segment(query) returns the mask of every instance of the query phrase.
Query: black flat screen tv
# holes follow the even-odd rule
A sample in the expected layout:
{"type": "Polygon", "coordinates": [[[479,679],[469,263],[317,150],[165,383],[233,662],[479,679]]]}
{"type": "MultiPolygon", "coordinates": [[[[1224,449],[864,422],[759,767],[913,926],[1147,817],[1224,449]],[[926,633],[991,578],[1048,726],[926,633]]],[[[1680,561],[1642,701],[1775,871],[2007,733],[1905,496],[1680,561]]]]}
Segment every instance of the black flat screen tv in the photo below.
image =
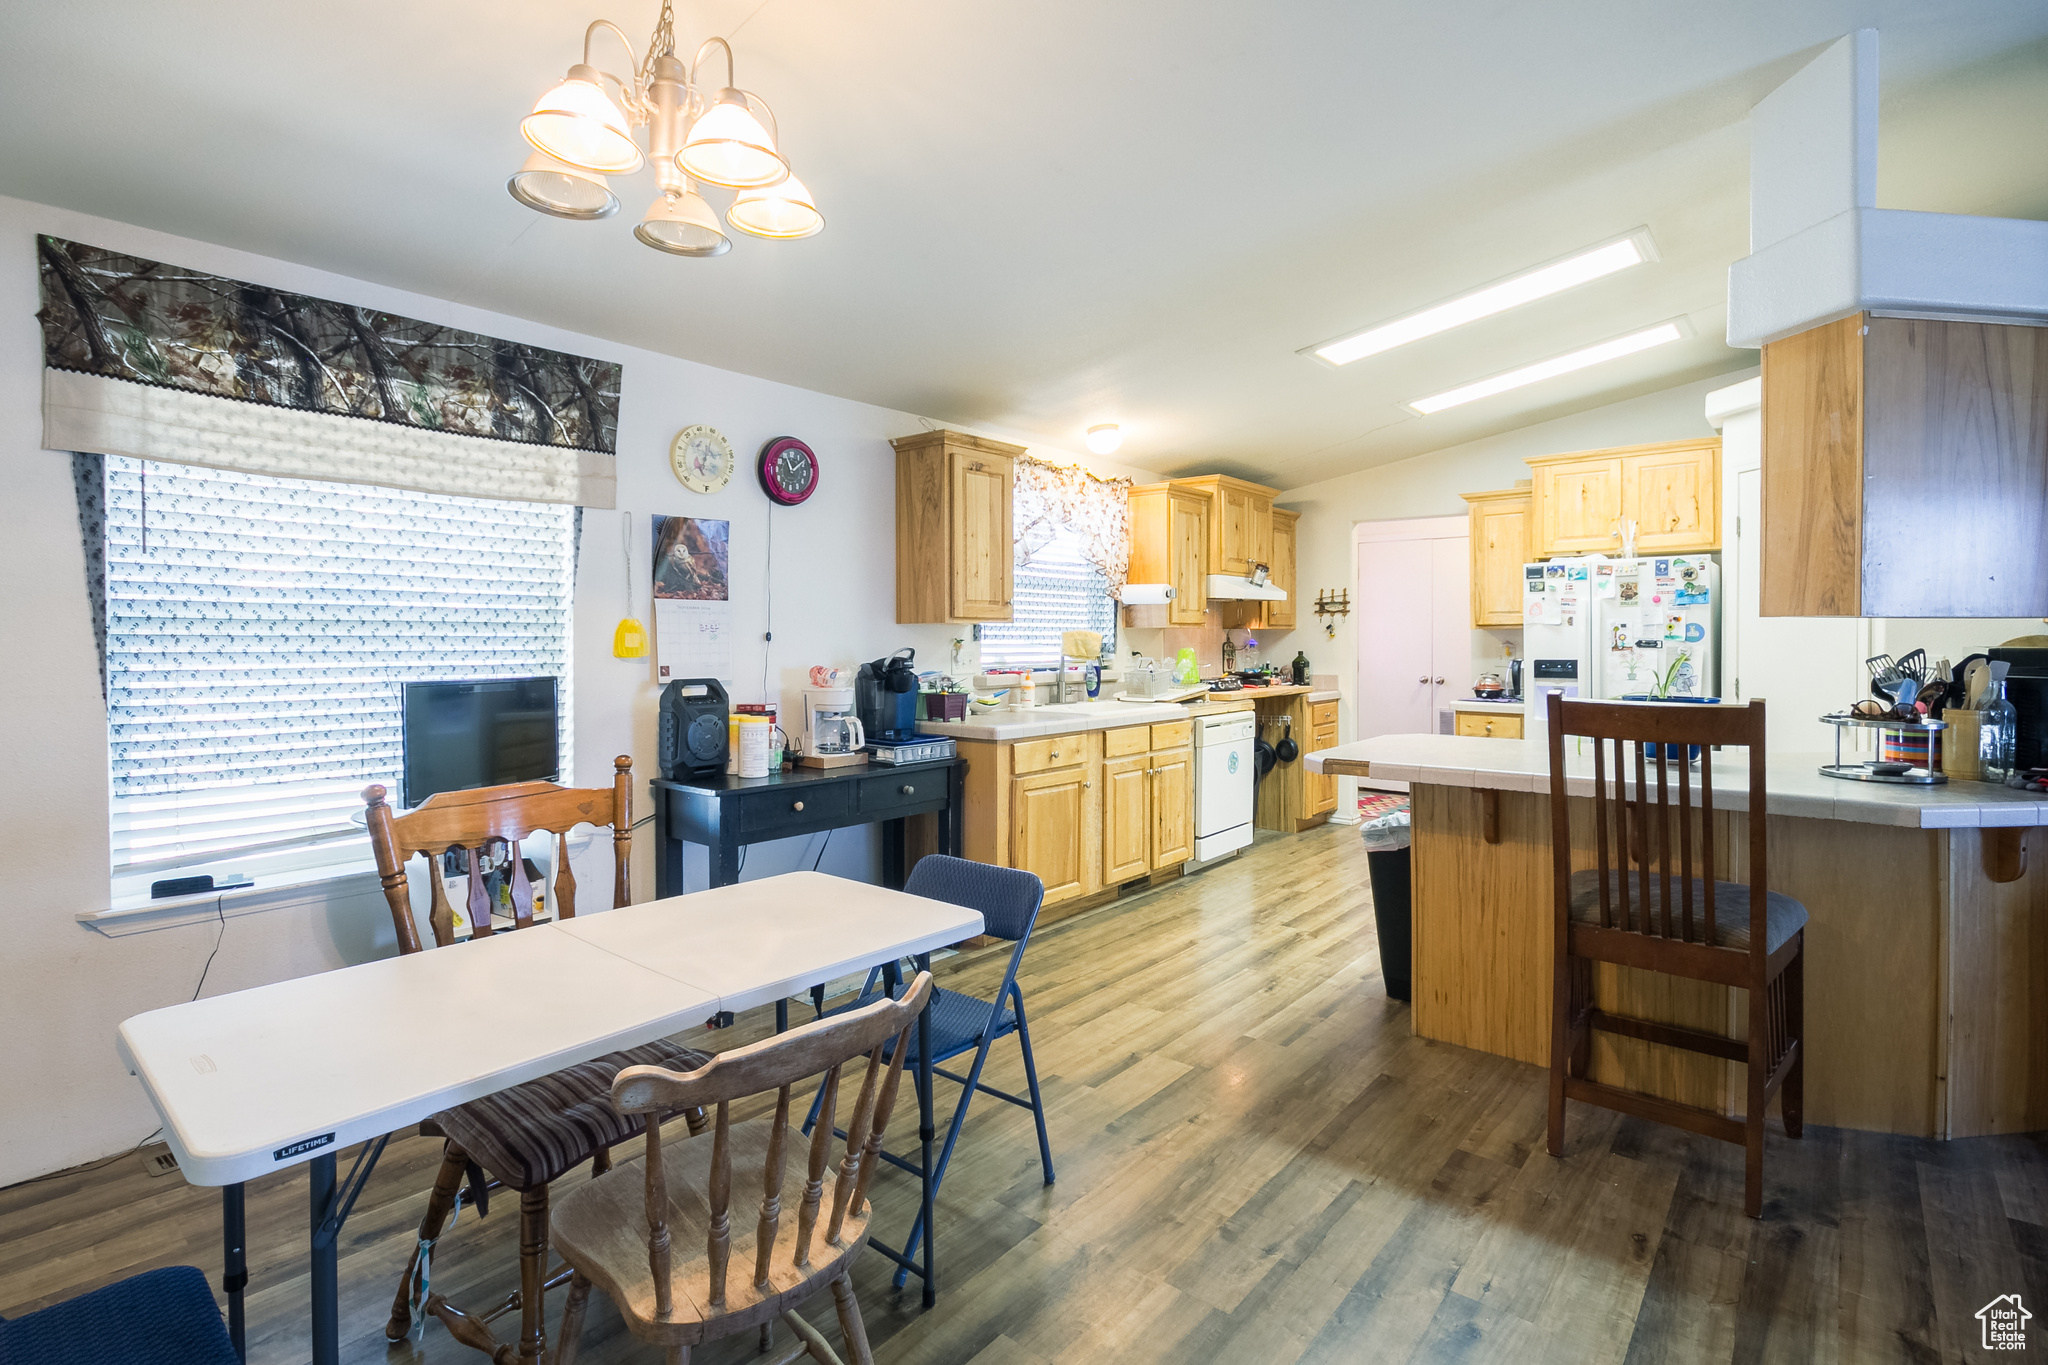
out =
{"type": "Polygon", "coordinates": [[[407,683],[403,685],[403,802],[410,809],[438,793],[535,780],[555,780],[559,774],[558,679],[551,677],[407,683]]]}

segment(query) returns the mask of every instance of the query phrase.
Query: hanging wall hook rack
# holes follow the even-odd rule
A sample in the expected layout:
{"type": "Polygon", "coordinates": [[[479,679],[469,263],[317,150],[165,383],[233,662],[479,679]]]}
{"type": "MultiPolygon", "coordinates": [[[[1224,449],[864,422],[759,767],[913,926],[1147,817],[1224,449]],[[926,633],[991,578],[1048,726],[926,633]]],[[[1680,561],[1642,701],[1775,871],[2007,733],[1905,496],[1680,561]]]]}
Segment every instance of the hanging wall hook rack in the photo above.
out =
{"type": "Polygon", "coordinates": [[[1336,625],[1336,618],[1347,616],[1350,609],[1348,589],[1334,591],[1325,589],[1319,591],[1313,608],[1316,615],[1323,620],[1326,635],[1333,638],[1336,625]]]}

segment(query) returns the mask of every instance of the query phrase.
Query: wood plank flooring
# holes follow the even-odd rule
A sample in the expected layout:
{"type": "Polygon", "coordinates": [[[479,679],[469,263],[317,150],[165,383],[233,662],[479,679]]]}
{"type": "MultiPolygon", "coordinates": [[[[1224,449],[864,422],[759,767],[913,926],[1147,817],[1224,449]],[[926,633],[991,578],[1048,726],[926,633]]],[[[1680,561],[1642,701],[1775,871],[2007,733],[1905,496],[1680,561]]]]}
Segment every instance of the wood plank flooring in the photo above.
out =
{"type": "MultiPolygon", "coordinates": [[[[974,1106],[940,1205],[941,1299],[932,1313],[890,1288],[886,1263],[866,1256],[856,1277],[879,1360],[904,1365],[1034,1365],[1054,1361],[1415,1362],[1928,1362],[1978,1359],[1977,1308],[2007,1292],[2048,1314],[2048,1145],[2038,1135],[1937,1143],[1810,1127],[1803,1143],[1769,1136],[1766,1221],[1742,1218],[1740,1150],[1576,1105],[1563,1161],[1542,1152],[1544,1076],[1534,1067],[1412,1037],[1406,1008],[1381,990],[1362,850],[1354,829],[1330,826],[1296,837],[1268,836],[1237,862],[1046,928],[1031,947],[1022,976],[1048,1101],[1058,1184],[1042,1184],[1030,1115],[984,1096],[974,1106]]],[[[125,1159],[0,1192],[0,1314],[11,1316],[152,1266],[188,1261],[218,1277],[219,1197],[125,1159]]],[[[420,1339],[387,1348],[380,1330],[439,1156],[437,1142],[396,1139],[343,1233],[343,1357],[367,1363],[480,1362],[433,1323],[420,1339]]],[[[251,1359],[304,1360],[306,1193],[303,1173],[288,1173],[250,1187],[251,1359]]],[[[466,1211],[436,1255],[434,1288],[483,1308],[516,1285],[516,1199],[503,1199],[484,1220],[466,1211]]],[[[656,1361],[594,1296],[583,1361],[656,1361]]],[[[1002,972],[1001,948],[941,963],[945,985],[988,992],[1002,972]]],[[[915,1202],[914,1182],[886,1171],[877,1197],[879,1230],[899,1239],[915,1202]]],[[[1003,1043],[990,1062],[992,1085],[1024,1088],[1016,1045],[1003,1043]]],[[[699,1361],[752,1360],[751,1337],[700,1353],[699,1361]]],[[[766,1031],[765,1009],[716,1038],[727,1046],[766,1031]]],[[[837,1341],[827,1301],[808,1312],[837,1341]]],[[[939,1082],[942,1119],[958,1091],[939,1082]]]]}

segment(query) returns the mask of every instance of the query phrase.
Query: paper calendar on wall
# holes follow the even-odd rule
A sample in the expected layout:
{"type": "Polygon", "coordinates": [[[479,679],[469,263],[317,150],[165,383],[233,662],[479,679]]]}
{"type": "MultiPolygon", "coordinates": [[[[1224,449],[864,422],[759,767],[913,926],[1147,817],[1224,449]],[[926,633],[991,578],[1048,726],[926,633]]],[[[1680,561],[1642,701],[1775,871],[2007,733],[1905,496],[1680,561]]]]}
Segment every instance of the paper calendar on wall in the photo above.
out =
{"type": "Polygon", "coordinates": [[[658,680],[664,684],[675,678],[711,677],[730,682],[732,671],[731,625],[729,591],[729,521],[655,515],[651,520],[654,543],[653,588],[658,680]]]}

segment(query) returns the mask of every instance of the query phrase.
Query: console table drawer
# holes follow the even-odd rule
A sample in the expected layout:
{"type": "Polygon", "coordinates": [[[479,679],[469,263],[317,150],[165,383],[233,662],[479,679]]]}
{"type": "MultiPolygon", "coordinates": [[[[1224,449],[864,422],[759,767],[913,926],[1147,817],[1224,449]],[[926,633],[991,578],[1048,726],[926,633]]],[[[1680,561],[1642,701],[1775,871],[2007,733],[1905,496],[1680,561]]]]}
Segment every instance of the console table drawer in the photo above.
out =
{"type": "Polygon", "coordinates": [[[797,829],[817,826],[819,822],[843,820],[851,813],[851,785],[844,783],[816,783],[780,790],[769,790],[738,797],[740,830],[752,834],[786,827],[797,829]]]}
{"type": "Polygon", "coordinates": [[[948,772],[942,769],[937,771],[917,771],[874,775],[863,779],[858,786],[858,810],[863,815],[885,814],[893,811],[926,808],[946,798],[948,772]]]}

